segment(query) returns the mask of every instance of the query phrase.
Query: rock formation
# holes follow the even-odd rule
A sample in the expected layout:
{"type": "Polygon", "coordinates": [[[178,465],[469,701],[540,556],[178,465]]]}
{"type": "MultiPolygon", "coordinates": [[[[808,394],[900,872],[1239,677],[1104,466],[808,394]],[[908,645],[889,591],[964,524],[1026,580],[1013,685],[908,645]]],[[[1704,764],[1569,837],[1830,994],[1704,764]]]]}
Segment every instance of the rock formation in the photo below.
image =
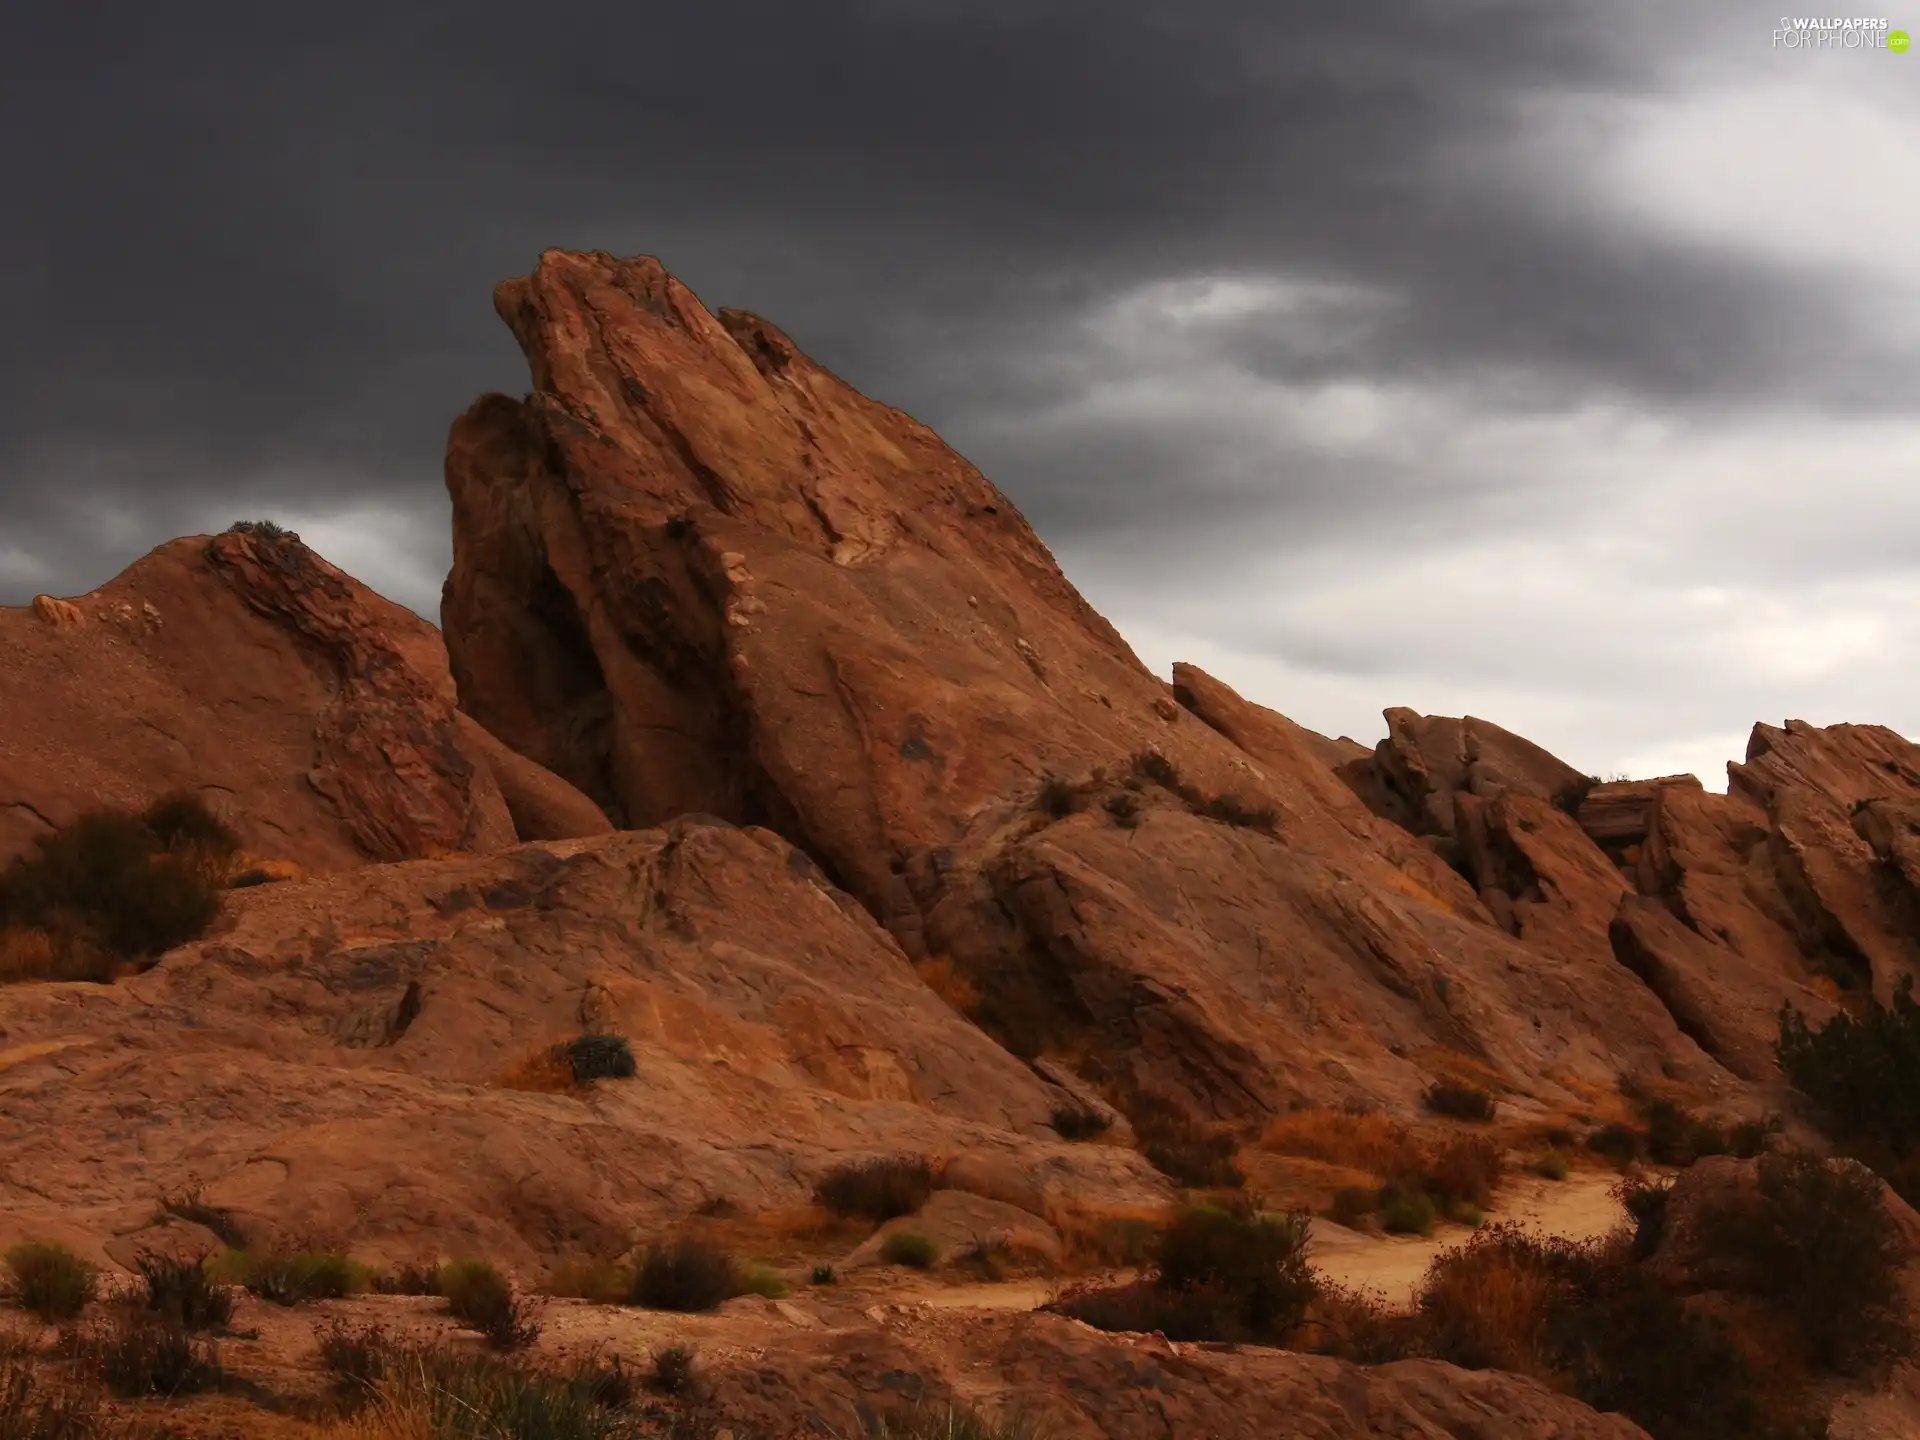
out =
{"type": "Polygon", "coordinates": [[[232,532],[164,544],[100,590],[68,601],[42,595],[30,606],[0,610],[0,861],[20,852],[37,836],[101,805],[141,806],[160,794],[184,788],[203,795],[236,826],[251,851],[317,871],[452,852],[491,850],[525,839],[607,831],[606,818],[568,785],[493,740],[456,710],[443,649],[434,628],[350,579],[290,537],[232,532]]]}

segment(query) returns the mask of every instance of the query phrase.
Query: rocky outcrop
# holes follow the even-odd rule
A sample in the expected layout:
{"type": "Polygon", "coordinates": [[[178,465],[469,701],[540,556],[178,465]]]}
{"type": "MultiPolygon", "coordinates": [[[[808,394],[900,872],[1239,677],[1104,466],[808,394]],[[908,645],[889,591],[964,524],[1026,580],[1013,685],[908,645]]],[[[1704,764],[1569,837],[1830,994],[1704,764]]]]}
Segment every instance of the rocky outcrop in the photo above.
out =
{"type": "Polygon", "coordinates": [[[193,789],[232,820],[250,850],[320,872],[381,860],[499,848],[516,842],[516,813],[542,836],[605,830],[606,822],[573,788],[485,737],[457,715],[443,648],[433,627],[348,578],[291,537],[230,533],[171,542],[89,595],[0,611],[0,857],[24,850],[34,837],[100,805],[140,806],[168,790],[193,789]]]}
{"type": "Polygon", "coordinates": [[[1168,1197],[1166,1183],[1129,1149],[1061,1142],[1047,1122],[1066,1098],[936,999],[886,934],[806,858],[770,833],[689,818],[669,828],[398,865],[235,892],[223,932],[169,954],[155,969],[112,986],[0,986],[0,1082],[8,1123],[0,1135],[0,1236],[69,1235],[93,1249],[150,1227],[158,1198],[195,1188],[257,1232],[351,1235],[356,1252],[396,1259],[457,1243],[521,1267],[570,1254],[611,1253],[716,1199],[748,1211],[805,1204],[813,1181],[838,1159],[871,1154],[971,1155],[1019,1177],[1041,1208],[1065,1199],[1151,1211],[1168,1197]],[[638,1074],[570,1093],[536,1063],[549,1047],[589,1031],[625,1036],[638,1074]]]}
{"type": "MultiPolygon", "coordinates": [[[[757,316],[708,310],[653,260],[547,252],[532,275],[500,286],[494,302],[527,353],[534,393],[483,398],[453,426],[446,469],[455,515],[455,559],[442,610],[462,707],[514,749],[565,777],[624,825],[696,810],[773,828],[810,853],[916,956],[941,955],[974,981],[981,1019],[1018,1053],[1067,1055],[1116,1093],[1151,1092],[1216,1118],[1252,1119],[1293,1101],[1368,1100],[1406,1108],[1436,1071],[1456,1062],[1489,1068],[1517,1089],[1566,1100],[1565,1083],[1609,1086],[1623,1064],[1664,1070],[1709,1087],[1731,1083],[1606,948],[1603,924],[1577,953],[1544,957],[1501,927],[1450,870],[1355,802],[1328,770],[1345,752],[1186,669],[1176,689],[1153,677],[1073,589],[1006,498],[922,425],[851,390],[757,316]]],[[[1527,795],[1549,792],[1573,773],[1519,739],[1474,721],[1470,758],[1432,758],[1434,773],[1521,778],[1527,795]]]]}

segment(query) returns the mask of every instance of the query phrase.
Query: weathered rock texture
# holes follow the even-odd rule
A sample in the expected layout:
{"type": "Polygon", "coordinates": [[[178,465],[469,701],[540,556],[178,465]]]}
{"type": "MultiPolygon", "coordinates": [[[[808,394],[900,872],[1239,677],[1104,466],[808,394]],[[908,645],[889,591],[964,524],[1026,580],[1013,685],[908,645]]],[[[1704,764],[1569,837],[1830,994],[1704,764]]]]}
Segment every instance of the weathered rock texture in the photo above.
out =
{"type": "Polygon", "coordinates": [[[293,539],[234,533],[162,545],[98,591],[68,601],[41,596],[30,606],[0,610],[0,861],[26,848],[33,838],[99,805],[139,806],[172,789],[195,790],[233,821],[250,850],[317,870],[513,844],[517,818],[538,838],[606,831],[606,819],[566,783],[494,741],[457,713],[442,646],[433,627],[345,576],[293,539]]]}
{"type": "MultiPolygon", "coordinates": [[[[1381,826],[1329,777],[1341,750],[1189,673],[1190,713],[1075,592],[1006,498],[922,425],[851,390],[756,316],[708,310],[653,260],[547,252],[532,275],[499,287],[495,304],[527,353],[534,389],[525,400],[486,396],[454,425],[447,464],[456,542],[442,613],[462,706],[508,744],[574,783],[621,823],[643,825],[692,809],[771,826],[808,850],[915,954],[949,955],[985,995],[980,1018],[1021,1053],[1061,1052],[1117,1086],[1159,1093],[1207,1116],[1252,1118],[1296,1100],[1372,1099],[1407,1107],[1431,1075],[1457,1062],[1483,1067],[1511,1086],[1562,1102],[1629,1069],[1663,1071],[1707,1089],[1732,1083],[1607,948],[1603,922],[1579,946],[1530,948],[1406,834],[1381,826]],[[1047,774],[1078,784],[1086,808],[1035,809],[1047,774]],[[1172,767],[1142,782],[1132,758],[1152,750],[1172,767]]],[[[1543,904],[1535,927],[1543,941],[1571,930],[1566,906],[1610,910],[1618,874],[1594,851],[1587,891],[1543,904]]],[[[1500,755],[1536,790],[1571,771],[1509,736],[1500,755]]],[[[1568,833],[1547,842],[1591,844],[1543,801],[1568,833]]]]}
{"type": "Polygon", "coordinates": [[[948,1009],[922,983],[888,936],[802,854],[768,832],[687,818],[668,829],[523,847],[490,856],[414,862],[236,892],[223,933],[170,953],[154,970],[117,984],[0,987],[0,1238],[70,1234],[90,1248],[149,1227],[158,1199],[194,1187],[259,1230],[349,1237],[357,1252],[403,1259],[421,1249],[486,1253],[518,1266],[570,1254],[615,1252],[716,1198],[748,1210],[804,1204],[819,1173],[852,1154],[925,1153],[1016,1174],[1039,1209],[1068,1198],[1152,1210],[1167,1199],[1167,1184],[1130,1149],[1062,1143],[1046,1124],[1065,1096],[948,1009]],[[501,1084],[552,1045],[588,1031],[627,1036],[639,1074],[576,1093],[532,1093],[501,1084]]]}

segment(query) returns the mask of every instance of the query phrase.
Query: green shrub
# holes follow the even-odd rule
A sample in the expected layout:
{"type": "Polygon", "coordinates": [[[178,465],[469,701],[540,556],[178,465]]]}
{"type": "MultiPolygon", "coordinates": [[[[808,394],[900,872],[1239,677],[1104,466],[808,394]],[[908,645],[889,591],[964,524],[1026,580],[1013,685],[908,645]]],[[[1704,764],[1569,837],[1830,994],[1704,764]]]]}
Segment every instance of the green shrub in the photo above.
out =
{"type": "Polygon", "coordinates": [[[1388,1233],[1426,1235],[1431,1231],[1438,1217],[1436,1207],[1431,1197],[1422,1189],[1390,1185],[1380,1192],[1379,1210],[1382,1226],[1388,1233]]]}
{"type": "Polygon", "coordinates": [[[885,1264],[923,1270],[931,1268],[938,1260],[938,1248],[929,1237],[908,1231],[896,1231],[886,1237],[881,1250],[881,1258],[885,1264]]]}
{"type": "Polygon", "coordinates": [[[1189,1207],[1161,1235],[1156,1256],[1156,1275],[1159,1288],[1176,1292],[1218,1291],[1233,1298],[1241,1324],[1254,1336],[1282,1337],[1298,1325],[1317,1288],[1305,1258],[1309,1218],[1302,1214],[1272,1216],[1208,1207],[1189,1207]]]}
{"type": "Polygon", "coordinates": [[[97,1270],[64,1245],[28,1241],[11,1247],[4,1258],[12,1275],[15,1298],[22,1307],[51,1325],[76,1319],[93,1297],[97,1282],[97,1270]]]}
{"type": "Polygon", "coordinates": [[[230,1273],[248,1292],[268,1302],[287,1307],[323,1300],[343,1298],[364,1288],[365,1273],[344,1254],[330,1251],[268,1251],[264,1252],[238,1252],[229,1258],[230,1273]]]}
{"type": "Polygon", "coordinates": [[[1914,1338],[1902,1302],[1900,1279],[1907,1252],[1882,1201],[1882,1182],[1860,1166],[1830,1163],[1798,1152],[1763,1157],[1758,1163],[1757,1192],[1751,1199],[1726,1205],[1705,1219],[1702,1232],[1712,1236],[1715,1254],[1735,1263],[1744,1290],[1772,1301],[1797,1324],[1812,1362],[1824,1369],[1852,1375],[1912,1354],[1914,1338]]]}
{"type": "Polygon", "coordinates": [[[740,1267],[736,1284],[736,1295],[755,1295],[770,1299],[782,1299],[790,1293],[791,1287],[785,1277],[776,1270],[761,1264],[748,1264],[740,1267]]]}
{"type": "Polygon", "coordinates": [[[563,1048],[575,1082],[583,1084],[602,1078],[619,1079],[633,1077],[637,1072],[636,1063],[628,1041],[623,1036],[608,1034],[585,1034],[567,1043],[563,1048]]]}
{"type": "Polygon", "coordinates": [[[464,1353],[438,1345],[400,1347],[390,1359],[390,1373],[376,1391],[380,1422],[390,1413],[408,1418],[408,1435],[429,1435],[442,1440],[623,1440],[648,1431],[636,1429],[633,1418],[605,1405],[606,1372],[564,1374],[510,1364],[485,1353],[464,1353]]]}
{"type": "Polygon", "coordinates": [[[740,1293],[741,1275],[734,1258],[722,1248],[696,1236],[683,1236],[650,1250],[636,1269],[629,1297],[630,1303],[648,1308],[681,1313],[707,1312],[740,1293]]]}
{"type": "Polygon", "coordinates": [[[835,1268],[831,1265],[817,1265],[812,1268],[810,1279],[812,1284],[817,1286],[832,1285],[837,1283],[837,1274],[835,1268]]]}
{"type": "Polygon", "coordinates": [[[1571,1165],[1567,1156],[1558,1150],[1550,1150],[1533,1164],[1535,1173],[1547,1179],[1558,1182],[1566,1180],[1571,1172],[1571,1165]]]}
{"type": "Polygon", "coordinates": [[[816,1199],[825,1208],[838,1215],[855,1216],[879,1223],[914,1213],[929,1199],[934,1188],[933,1168],[924,1157],[889,1157],[842,1164],[827,1173],[816,1186],[816,1199]]]}
{"type": "Polygon", "coordinates": [[[224,1327],[231,1319],[234,1302],[230,1289],[215,1282],[209,1273],[206,1254],[143,1252],[136,1256],[135,1267],[140,1277],[143,1308],[169,1323],[192,1331],[224,1327]]]}
{"type": "Polygon", "coordinates": [[[1379,1190],[1367,1187],[1347,1186],[1335,1191],[1327,1217],[1336,1223],[1351,1228],[1357,1228],[1376,1210],[1379,1200],[1379,1190]]]}
{"type": "Polygon", "coordinates": [[[1433,1113],[1453,1118],[1482,1123],[1493,1120],[1496,1110],[1496,1104],[1493,1097],[1485,1091],[1466,1085],[1440,1081],[1433,1084],[1423,1094],[1423,1104],[1433,1113]]]}

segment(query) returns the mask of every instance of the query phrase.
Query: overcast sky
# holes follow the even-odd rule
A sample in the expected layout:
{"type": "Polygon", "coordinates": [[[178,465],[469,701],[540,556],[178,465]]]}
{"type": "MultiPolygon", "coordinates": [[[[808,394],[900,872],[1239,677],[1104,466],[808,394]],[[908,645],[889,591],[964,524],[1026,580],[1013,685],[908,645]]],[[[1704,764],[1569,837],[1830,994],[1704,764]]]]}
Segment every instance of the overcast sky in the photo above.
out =
{"type": "Polygon", "coordinates": [[[165,538],[270,514],[369,584],[433,617],[450,550],[439,460],[449,421],[481,390],[525,390],[524,369],[489,291],[550,245],[658,255],[708,303],[760,311],[848,381],[933,425],[1019,502],[1071,576],[1157,670],[1187,658],[1307,725],[1373,742],[1384,705],[1496,719],[1595,773],[1696,771],[1716,790],[1753,720],[1877,721],[1920,736],[1920,51],[1779,49],[1759,4],[1222,0],[705,0],[671,5],[72,3],[9,7],[0,24],[0,602],[89,589],[165,538]]]}

